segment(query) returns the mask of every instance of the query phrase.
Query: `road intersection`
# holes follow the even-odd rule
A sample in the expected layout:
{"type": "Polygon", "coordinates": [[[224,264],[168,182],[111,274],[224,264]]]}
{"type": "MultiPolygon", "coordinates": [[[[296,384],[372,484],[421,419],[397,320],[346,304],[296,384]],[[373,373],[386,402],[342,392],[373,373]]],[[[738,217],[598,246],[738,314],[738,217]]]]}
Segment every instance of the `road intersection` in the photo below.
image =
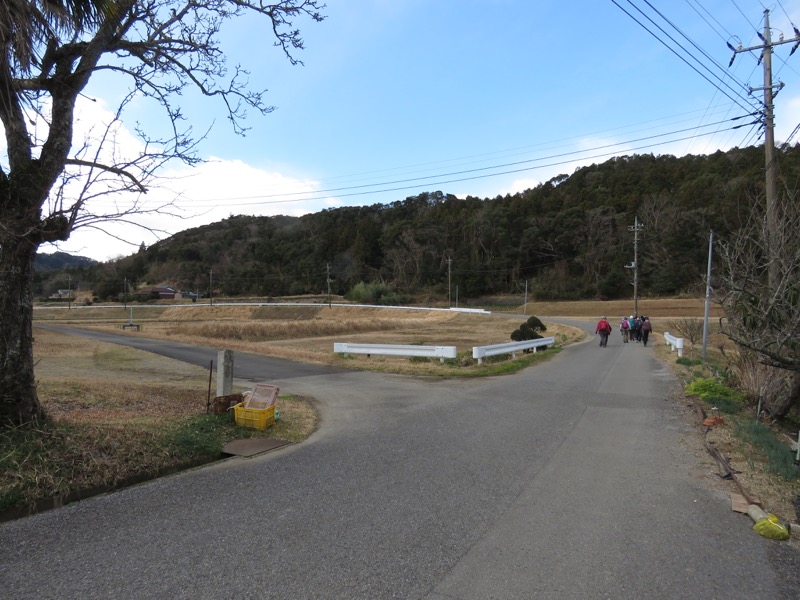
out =
{"type": "MultiPolygon", "coordinates": [[[[518,374],[475,380],[420,378],[301,365],[236,354],[237,378],[268,379],[285,391],[319,399],[321,428],[305,442],[249,459],[237,458],[0,525],[0,589],[4,598],[194,598],[426,598],[430,600],[540,598],[641,598],[756,599],[797,598],[797,589],[777,565],[785,556],[779,546],[752,533],[748,517],[731,512],[727,494],[696,475],[698,458],[691,452],[693,430],[670,395],[676,383],[648,346],[615,343],[600,349],[591,339],[518,374]]],[[[180,345],[149,341],[166,354],[180,345]]]]}

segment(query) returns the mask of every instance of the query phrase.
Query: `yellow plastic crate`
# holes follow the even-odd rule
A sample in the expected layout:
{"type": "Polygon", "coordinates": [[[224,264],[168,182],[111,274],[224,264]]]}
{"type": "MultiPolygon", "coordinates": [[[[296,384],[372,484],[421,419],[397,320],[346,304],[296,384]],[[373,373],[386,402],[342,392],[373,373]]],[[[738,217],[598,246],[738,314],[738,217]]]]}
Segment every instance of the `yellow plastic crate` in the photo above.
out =
{"type": "Polygon", "coordinates": [[[263,430],[275,423],[275,409],[274,405],[264,409],[255,409],[245,408],[243,403],[237,403],[234,407],[235,422],[239,425],[246,427],[263,430]]]}

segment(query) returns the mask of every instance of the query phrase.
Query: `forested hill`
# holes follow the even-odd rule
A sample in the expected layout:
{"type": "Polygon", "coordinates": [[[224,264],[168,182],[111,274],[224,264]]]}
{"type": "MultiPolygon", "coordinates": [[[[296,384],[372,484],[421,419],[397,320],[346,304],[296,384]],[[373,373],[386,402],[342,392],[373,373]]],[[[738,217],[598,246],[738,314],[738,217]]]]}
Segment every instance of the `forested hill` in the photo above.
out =
{"type": "MultiPolygon", "coordinates": [[[[746,217],[751,206],[763,198],[763,147],[753,147],[708,155],[683,157],[640,155],[617,158],[558,177],[525,192],[491,199],[460,198],[441,192],[424,193],[388,204],[331,209],[297,218],[236,216],[210,225],[181,232],[131,256],[81,271],[100,299],[118,295],[123,278],[141,285],[170,284],[179,289],[207,291],[211,280],[216,294],[273,296],[325,292],[329,275],[333,293],[346,293],[359,282],[381,282],[400,293],[434,292],[448,294],[448,270],[453,291],[457,285],[461,299],[496,293],[519,293],[527,281],[529,291],[538,299],[614,298],[631,296],[631,264],[634,256],[632,225],[636,216],[643,227],[639,233],[640,294],[659,295],[681,293],[698,288],[705,273],[709,230],[723,237],[746,217]]],[[[800,181],[800,147],[794,145],[779,154],[780,187],[794,190],[800,181]]]]}

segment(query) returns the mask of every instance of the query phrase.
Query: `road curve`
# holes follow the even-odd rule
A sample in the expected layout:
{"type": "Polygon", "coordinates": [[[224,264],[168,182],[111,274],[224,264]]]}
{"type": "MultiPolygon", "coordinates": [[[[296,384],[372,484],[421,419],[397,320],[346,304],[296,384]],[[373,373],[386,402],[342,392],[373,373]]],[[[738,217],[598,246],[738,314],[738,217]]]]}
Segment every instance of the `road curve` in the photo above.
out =
{"type": "MultiPolygon", "coordinates": [[[[206,368],[211,360],[216,363],[218,349],[161,339],[149,338],[141,336],[124,336],[112,332],[55,325],[37,325],[38,328],[61,332],[103,342],[121,344],[206,368]]],[[[235,372],[237,379],[252,381],[264,381],[271,380],[279,376],[285,379],[324,375],[331,375],[347,371],[333,366],[310,364],[236,351],[235,356],[235,372]]]]}
{"type": "Polygon", "coordinates": [[[250,459],[235,459],[0,525],[0,588],[5,598],[187,598],[424,598],[436,600],[503,598],[640,598],[755,599],[797,598],[797,588],[779,566],[796,558],[780,545],[753,534],[748,517],[731,512],[727,495],[694,476],[698,463],[685,442],[690,434],[675,404],[665,399],[675,382],[649,349],[614,338],[607,349],[598,348],[593,340],[571,346],[551,360],[514,375],[479,380],[425,379],[361,372],[278,373],[271,379],[284,390],[319,398],[321,429],[304,443],[250,459]]]}

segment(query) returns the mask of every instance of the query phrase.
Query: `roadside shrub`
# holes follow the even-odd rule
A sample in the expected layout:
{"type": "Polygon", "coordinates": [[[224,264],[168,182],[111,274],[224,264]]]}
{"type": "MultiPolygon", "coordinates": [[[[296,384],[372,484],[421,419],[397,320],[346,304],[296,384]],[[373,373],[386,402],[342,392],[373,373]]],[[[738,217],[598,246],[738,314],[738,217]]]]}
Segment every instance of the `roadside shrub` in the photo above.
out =
{"type": "Polygon", "coordinates": [[[786,403],[791,401],[792,372],[764,365],[756,353],[743,349],[738,349],[740,351],[728,354],[728,362],[730,366],[732,379],[736,382],[737,386],[752,398],[761,397],[764,409],[774,416],[785,414],[786,403]]]}
{"type": "Polygon", "coordinates": [[[715,408],[720,412],[728,414],[735,414],[741,412],[743,408],[743,404],[740,401],[724,397],[715,397],[711,396],[703,399],[707,403],[715,408]]]}
{"type": "Polygon", "coordinates": [[[699,365],[703,363],[702,359],[695,359],[684,357],[680,357],[676,359],[676,364],[687,366],[694,366],[699,365]]]}
{"type": "Polygon", "coordinates": [[[387,285],[383,283],[366,283],[362,281],[356,284],[345,296],[348,300],[363,304],[369,304],[387,306],[391,306],[407,304],[411,302],[411,297],[406,295],[401,295],[394,291],[387,285]]]}
{"type": "Polygon", "coordinates": [[[704,378],[700,377],[689,383],[685,388],[686,393],[690,395],[705,399],[712,398],[726,398],[731,400],[742,401],[742,394],[712,378],[704,378]]]}
{"type": "Polygon", "coordinates": [[[477,362],[472,356],[471,351],[463,351],[457,353],[457,357],[454,359],[445,359],[444,364],[453,367],[469,367],[477,364],[477,362]]]}
{"type": "Polygon", "coordinates": [[[511,333],[510,337],[512,341],[523,341],[539,339],[543,337],[540,333],[546,331],[546,326],[536,316],[530,316],[526,322],[521,325],[511,333]]]}

